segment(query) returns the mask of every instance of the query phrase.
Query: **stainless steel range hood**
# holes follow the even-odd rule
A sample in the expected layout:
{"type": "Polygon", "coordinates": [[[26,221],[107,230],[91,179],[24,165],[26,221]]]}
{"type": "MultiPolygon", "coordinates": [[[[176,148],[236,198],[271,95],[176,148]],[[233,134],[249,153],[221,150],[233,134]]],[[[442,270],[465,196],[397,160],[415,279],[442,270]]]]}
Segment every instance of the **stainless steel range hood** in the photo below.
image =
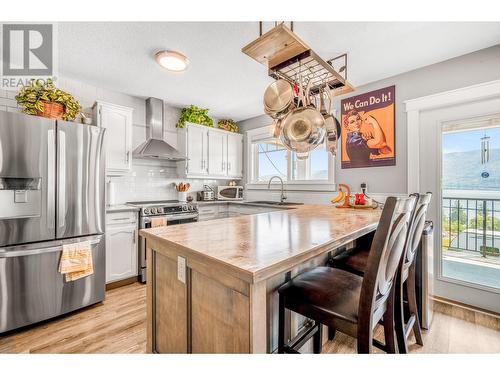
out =
{"type": "Polygon", "coordinates": [[[177,161],[186,159],[176,149],[164,140],[164,105],[163,100],[155,98],[148,98],[146,101],[146,116],[147,140],[137,147],[134,152],[134,156],[144,158],[151,158],[177,161]]]}

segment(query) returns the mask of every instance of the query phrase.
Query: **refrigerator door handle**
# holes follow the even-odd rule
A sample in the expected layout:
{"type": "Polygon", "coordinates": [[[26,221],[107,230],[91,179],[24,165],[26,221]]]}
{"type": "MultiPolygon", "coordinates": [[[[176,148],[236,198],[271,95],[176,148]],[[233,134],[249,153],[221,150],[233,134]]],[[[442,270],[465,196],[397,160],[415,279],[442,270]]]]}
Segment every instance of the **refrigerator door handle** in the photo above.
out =
{"type": "MultiPolygon", "coordinates": [[[[33,255],[44,254],[54,252],[63,251],[63,245],[58,245],[56,246],[52,246],[43,248],[39,248],[27,250],[4,250],[0,249],[0,258],[7,258],[24,256],[33,255]]],[[[96,239],[90,240],[90,245],[92,246],[99,243],[102,239],[96,239]]]]}
{"type": "Polygon", "coordinates": [[[55,129],[49,129],[47,134],[48,148],[47,163],[48,167],[47,172],[47,224],[48,228],[54,229],[55,225],[55,208],[56,204],[55,199],[56,177],[55,169],[56,163],[56,136],[55,129]]]}
{"type": "Polygon", "coordinates": [[[58,188],[57,209],[57,224],[58,228],[63,228],[66,224],[66,135],[64,131],[58,129],[57,143],[58,165],[58,180],[57,184],[58,188]]]}

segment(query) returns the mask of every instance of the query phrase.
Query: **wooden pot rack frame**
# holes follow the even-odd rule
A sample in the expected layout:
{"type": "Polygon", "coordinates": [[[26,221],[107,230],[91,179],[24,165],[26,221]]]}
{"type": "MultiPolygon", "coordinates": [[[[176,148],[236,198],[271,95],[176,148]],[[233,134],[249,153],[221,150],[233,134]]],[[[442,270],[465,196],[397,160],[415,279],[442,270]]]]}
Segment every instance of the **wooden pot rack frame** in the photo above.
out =
{"type": "MultiPolygon", "coordinates": [[[[317,94],[322,86],[328,83],[334,95],[340,95],[354,91],[354,87],[338,72],[332,67],[331,62],[337,58],[327,61],[324,60],[320,57],[290,29],[282,22],[275,27],[258,38],[249,44],[242,48],[242,52],[264,65],[268,68],[268,75],[275,79],[285,79],[293,84],[300,75],[305,82],[301,84],[306,85],[312,79],[311,90],[311,95],[317,94]]],[[[337,57],[345,60],[345,69],[347,69],[347,55],[337,57]]]]}

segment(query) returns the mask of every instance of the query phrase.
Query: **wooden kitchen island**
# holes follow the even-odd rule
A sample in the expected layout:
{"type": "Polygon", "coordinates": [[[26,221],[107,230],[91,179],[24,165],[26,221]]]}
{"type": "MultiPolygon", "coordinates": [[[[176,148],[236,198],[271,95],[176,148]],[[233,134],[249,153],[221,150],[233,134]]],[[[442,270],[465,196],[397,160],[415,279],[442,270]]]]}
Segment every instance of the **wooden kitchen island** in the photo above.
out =
{"type": "MultiPolygon", "coordinates": [[[[302,205],[292,209],[165,227],[141,230],[140,235],[146,238],[147,250],[147,351],[154,353],[271,353],[277,348],[278,301],[277,288],[290,278],[311,267],[324,264],[329,254],[376,229],[381,214],[380,210],[339,209],[325,205],[302,205]]],[[[288,313],[289,328],[288,336],[293,337],[309,321],[295,313],[288,313]]]]}

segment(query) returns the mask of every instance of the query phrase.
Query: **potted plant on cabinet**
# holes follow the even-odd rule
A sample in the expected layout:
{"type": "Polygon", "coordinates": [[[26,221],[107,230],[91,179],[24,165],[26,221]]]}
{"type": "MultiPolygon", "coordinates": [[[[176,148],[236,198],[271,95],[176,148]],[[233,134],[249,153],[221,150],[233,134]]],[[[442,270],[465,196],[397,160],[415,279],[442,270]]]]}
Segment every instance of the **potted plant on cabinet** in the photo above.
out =
{"type": "Polygon", "coordinates": [[[220,119],[218,122],[218,128],[221,129],[231,132],[237,133],[239,132],[239,128],[235,121],[231,119],[220,119]]]}
{"type": "Polygon", "coordinates": [[[214,127],[214,122],[212,118],[208,116],[209,109],[203,109],[193,105],[189,105],[191,106],[185,108],[181,110],[181,115],[176,125],[177,128],[184,128],[186,122],[194,123],[210,127],[214,127]]]}
{"type": "Polygon", "coordinates": [[[16,101],[22,106],[22,112],[27,114],[40,116],[53,119],[74,120],[81,110],[81,104],[70,94],[57,88],[51,79],[43,80],[38,79],[36,80],[31,80],[28,85],[23,87],[16,96],[16,101]]]}

